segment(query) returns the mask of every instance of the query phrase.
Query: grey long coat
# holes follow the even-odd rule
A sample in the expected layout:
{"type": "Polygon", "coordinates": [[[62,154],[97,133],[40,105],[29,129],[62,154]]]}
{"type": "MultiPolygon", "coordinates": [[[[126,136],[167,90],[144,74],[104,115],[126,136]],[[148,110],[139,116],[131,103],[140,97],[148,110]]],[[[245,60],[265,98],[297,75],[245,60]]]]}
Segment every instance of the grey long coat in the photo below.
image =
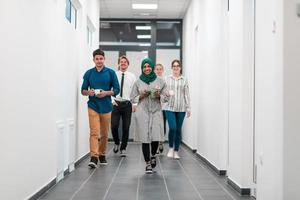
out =
{"type": "Polygon", "coordinates": [[[152,141],[164,141],[164,134],[163,119],[162,112],[161,101],[166,101],[167,100],[166,93],[166,84],[164,80],[160,78],[156,78],[156,80],[152,82],[148,85],[139,79],[134,83],[131,93],[130,97],[132,102],[137,104],[137,109],[135,115],[135,125],[136,123],[135,132],[135,140],[144,143],[149,143],[152,141]],[[149,96],[141,100],[137,97],[145,90],[149,91],[160,90],[161,92],[161,100],[153,97],[149,96]]]}

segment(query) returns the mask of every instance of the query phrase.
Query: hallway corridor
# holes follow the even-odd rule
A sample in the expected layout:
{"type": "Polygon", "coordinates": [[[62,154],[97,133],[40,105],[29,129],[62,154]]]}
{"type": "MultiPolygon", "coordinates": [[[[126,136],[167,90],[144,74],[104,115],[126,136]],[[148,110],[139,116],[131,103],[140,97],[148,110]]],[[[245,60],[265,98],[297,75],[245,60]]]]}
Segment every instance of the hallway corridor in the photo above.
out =
{"type": "Polygon", "coordinates": [[[144,162],[139,144],[133,143],[129,145],[127,157],[121,158],[118,154],[114,154],[112,150],[112,143],[109,147],[108,158],[108,166],[101,166],[94,170],[89,169],[87,166],[89,159],[83,160],[73,172],[43,195],[40,199],[43,200],[95,200],[97,199],[118,200],[122,199],[127,200],[171,200],[193,200],[197,199],[204,200],[250,200],[250,197],[240,197],[225,183],[226,179],[219,177],[213,172],[189,150],[183,146],[180,153],[182,159],[178,160],[169,159],[165,155],[159,157],[155,173],[147,176],[144,172],[144,162]]]}
{"type": "Polygon", "coordinates": [[[0,56],[0,83],[1,87],[0,108],[0,140],[1,177],[0,200],[204,200],[299,200],[300,168],[300,0],[49,0],[37,1],[3,0],[0,4],[0,56]],[[166,142],[164,154],[157,159],[156,173],[145,175],[145,165],[141,142],[145,143],[144,152],[148,161],[147,144],[153,141],[161,142],[167,140],[172,142],[172,138],[176,138],[174,150],[181,141],[185,143],[179,149],[180,161],[166,157],[168,146],[166,142]],[[123,158],[112,150],[113,144],[119,144],[117,134],[121,140],[119,151],[125,150],[127,157],[123,158]],[[88,164],[94,166],[99,155],[103,164],[107,158],[108,165],[89,170],[88,164]],[[106,138],[117,143],[106,144],[106,138]],[[127,150],[126,143],[127,135],[130,142],[127,150]],[[99,135],[102,146],[97,147],[99,135]],[[120,125],[120,115],[125,116],[120,125]],[[163,109],[166,120],[160,114],[163,109]]]}

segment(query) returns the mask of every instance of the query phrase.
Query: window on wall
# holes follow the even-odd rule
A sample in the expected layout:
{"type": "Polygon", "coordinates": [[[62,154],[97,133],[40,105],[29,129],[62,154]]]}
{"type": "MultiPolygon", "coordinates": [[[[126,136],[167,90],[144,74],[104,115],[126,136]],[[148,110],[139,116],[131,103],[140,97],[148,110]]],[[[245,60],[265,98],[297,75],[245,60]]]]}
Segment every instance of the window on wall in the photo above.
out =
{"type": "Polygon", "coordinates": [[[65,15],[66,19],[70,22],[75,29],[77,28],[77,10],[73,3],[72,4],[71,0],[66,0],[66,4],[65,15]]]}
{"type": "Polygon", "coordinates": [[[180,22],[168,21],[157,21],[157,26],[156,33],[157,31],[156,44],[158,46],[175,46],[179,47],[181,44],[181,24],[180,22]]]}
{"type": "Polygon", "coordinates": [[[110,46],[108,45],[114,46],[118,45],[125,46],[151,46],[151,22],[149,21],[103,21],[99,20],[101,21],[100,26],[100,44],[103,45],[110,46]]]}
{"type": "Polygon", "coordinates": [[[168,61],[174,59],[181,59],[182,33],[182,20],[138,20],[134,19],[122,20],[100,19],[100,48],[107,51],[118,51],[120,55],[125,55],[132,52],[148,52],[147,55],[154,60],[158,62],[168,61]],[[161,49],[167,51],[157,51],[161,49]],[[164,57],[169,56],[169,59],[164,57]],[[169,52],[176,52],[172,54],[169,52]],[[158,53],[163,56],[157,55],[158,53]],[[168,54],[164,52],[168,52],[168,54]]]}
{"type": "Polygon", "coordinates": [[[66,0],[66,4],[65,15],[66,19],[71,23],[71,7],[72,5],[70,0],[66,0]]]}

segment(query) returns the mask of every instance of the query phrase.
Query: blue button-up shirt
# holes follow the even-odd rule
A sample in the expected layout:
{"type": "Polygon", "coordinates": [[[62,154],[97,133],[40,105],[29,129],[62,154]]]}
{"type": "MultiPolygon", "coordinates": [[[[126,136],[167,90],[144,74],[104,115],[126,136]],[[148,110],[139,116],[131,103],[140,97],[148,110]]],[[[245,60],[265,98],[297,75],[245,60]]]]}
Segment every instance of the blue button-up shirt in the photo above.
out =
{"type": "MultiPolygon", "coordinates": [[[[90,69],[84,74],[83,79],[83,83],[81,89],[81,90],[96,89],[101,89],[107,91],[113,90],[114,94],[114,96],[119,94],[119,84],[115,71],[111,69],[104,66],[101,70],[101,71],[98,72],[96,67],[90,69]]],[[[99,98],[95,96],[89,96],[88,107],[99,113],[108,113],[112,111],[112,103],[110,95],[102,98],[99,98]]]]}

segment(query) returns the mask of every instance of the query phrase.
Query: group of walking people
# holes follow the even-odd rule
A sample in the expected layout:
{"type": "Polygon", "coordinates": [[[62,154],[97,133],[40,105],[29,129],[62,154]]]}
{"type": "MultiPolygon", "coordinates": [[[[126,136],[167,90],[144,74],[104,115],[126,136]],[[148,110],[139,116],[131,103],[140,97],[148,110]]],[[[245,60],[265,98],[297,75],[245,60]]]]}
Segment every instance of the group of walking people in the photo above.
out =
{"type": "Polygon", "coordinates": [[[135,112],[135,140],[142,142],[142,150],[146,164],[145,173],[153,173],[153,170],[156,166],[156,153],[163,153],[163,144],[165,139],[166,129],[166,121],[168,122],[169,128],[168,138],[169,148],[167,156],[176,159],[180,159],[178,152],[181,141],[181,130],[185,116],[189,117],[191,113],[190,108],[190,100],[188,83],[186,79],[181,73],[181,64],[179,60],[175,60],[171,63],[172,73],[164,78],[164,67],[160,64],[156,64],[149,58],[144,59],[141,64],[141,73],[138,78],[132,73],[128,71],[129,59],[125,56],[121,56],[118,60],[118,70],[116,71],[105,66],[105,55],[102,50],[98,49],[93,52],[94,67],[85,72],[81,89],[82,95],[89,97],[88,103],[88,110],[90,133],[90,154],[91,158],[89,164],[91,168],[97,167],[98,162],[102,165],[107,165],[106,154],[108,139],[109,126],[111,122],[112,135],[115,143],[113,149],[114,153],[120,152],[121,157],[125,157],[129,134],[132,112],[135,112]],[[119,138],[119,129],[120,119],[122,119],[122,139],[119,138]]]}

